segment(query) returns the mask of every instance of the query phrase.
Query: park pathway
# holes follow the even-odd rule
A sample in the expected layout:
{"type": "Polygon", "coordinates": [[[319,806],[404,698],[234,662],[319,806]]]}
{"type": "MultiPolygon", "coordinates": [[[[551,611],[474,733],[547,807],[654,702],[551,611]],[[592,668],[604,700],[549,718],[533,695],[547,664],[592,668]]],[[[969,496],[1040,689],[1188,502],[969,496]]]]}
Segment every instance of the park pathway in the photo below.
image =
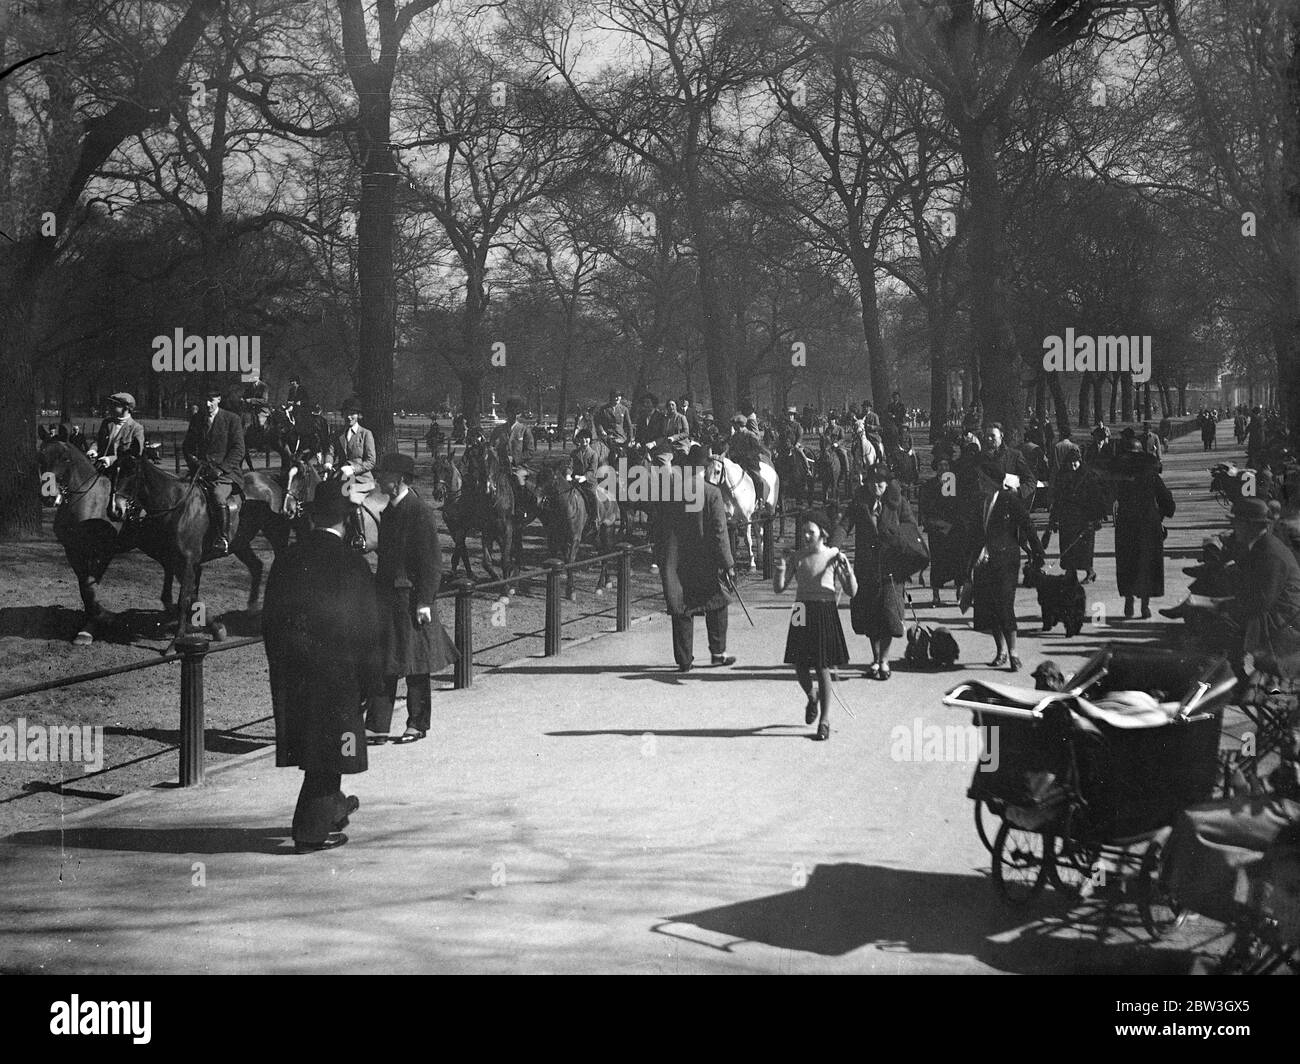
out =
{"type": "MultiPolygon", "coordinates": [[[[952,605],[919,611],[924,620],[954,627],[962,662],[949,673],[896,673],[887,684],[864,680],[858,667],[839,684],[830,742],[810,742],[800,691],[781,659],[790,604],[755,579],[742,584],[755,627],[733,608],[730,649],[739,664],[680,676],[673,667],[666,618],[479,676],[472,690],[436,695],[434,728],[424,743],[372,750],[371,770],[344,783],[362,801],[341,850],[295,857],[287,836],[300,774],[274,768],[270,749],[239,758],[195,790],[151,789],[0,841],[0,972],[164,972],[1041,972],[1188,971],[1200,950],[1222,949],[1216,925],[1196,920],[1159,948],[1149,946],[1129,908],[1079,907],[1051,892],[1024,912],[1008,910],[996,899],[965,795],[971,764],[901,760],[898,736],[924,726],[968,723],[938,700],[967,674],[1013,680],[984,666],[992,647],[952,605]]],[[[1188,436],[1174,444],[1165,466],[1179,509],[1169,528],[1165,606],[1181,598],[1201,537],[1226,527],[1222,511],[1208,495],[1208,455],[1188,436]]],[[[1060,632],[1021,640],[1026,671],[1048,656],[1069,672],[1108,640],[1153,641],[1170,622],[1122,622],[1110,527],[1099,536],[1099,581],[1088,594],[1106,605],[1107,617],[1067,644],[1060,632]]],[[[1037,606],[1030,591],[1019,592],[1025,630],[1036,631],[1037,606]]],[[[860,663],[865,641],[850,635],[850,649],[860,663]]],[[[700,622],[696,659],[708,661],[700,622]]]]}

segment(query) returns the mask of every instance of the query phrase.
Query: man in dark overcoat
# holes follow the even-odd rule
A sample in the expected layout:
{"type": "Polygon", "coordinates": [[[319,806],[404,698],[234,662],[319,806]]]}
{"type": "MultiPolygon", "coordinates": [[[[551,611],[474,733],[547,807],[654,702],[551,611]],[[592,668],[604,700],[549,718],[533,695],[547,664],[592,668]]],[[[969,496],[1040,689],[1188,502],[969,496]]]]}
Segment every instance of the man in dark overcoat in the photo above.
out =
{"type": "Polygon", "coordinates": [[[399,677],[405,677],[407,689],[407,725],[404,734],[391,741],[401,745],[424,739],[431,724],[431,674],[442,671],[459,656],[438,618],[436,598],[443,568],[435,513],[410,486],[415,474],[414,458],[398,453],[384,454],[376,468],[376,480],[389,499],[380,524],[376,578],[385,693],[371,702],[366,717],[367,741],[374,745],[387,742],[399,677]]]}
{"type": "Polygon", "coordinates": [[[360,801],[341,794],[342,775],[364,772],[368,765],[361,710],[363,700],[382,689],[375,590],[368,564],[343,540],[343,524],[352,506],[341,481],[321,484],[308,510],[314,529],[294,544],[278,552],[267,583],[263,615],[264,645],[268,661],[275,722],[277,767],[299,767],[304,775],[291,830],[298,854],[342,846],[348,837],[339,833],[360,801]]]}
{"type": "Polygon", "coordinates": [[[661,532],[656,542],[663,592],[672,622],[673,652],[679,671],[689,672],[693,662],[694,616],[704,614],[712,663],[715,667],[734,664],[735,658],[726,654],[729,596],[726,583],[734,580],[734,564],[726,522],[725,506],[720,489],[705,478],[708,449],[696,444],[682,461],[683,487],[688,477],[693,487],[683,490],[683,498],[663,504],[661,532]]]}

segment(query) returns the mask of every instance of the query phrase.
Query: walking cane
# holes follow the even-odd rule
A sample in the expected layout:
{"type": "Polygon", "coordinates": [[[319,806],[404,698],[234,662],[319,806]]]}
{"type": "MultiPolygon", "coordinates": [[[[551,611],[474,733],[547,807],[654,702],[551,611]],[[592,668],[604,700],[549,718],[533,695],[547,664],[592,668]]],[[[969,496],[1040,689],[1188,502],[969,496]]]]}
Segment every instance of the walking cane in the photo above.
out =
{"type": "Polygon", "coordinates": [[[724,572],[724,579],[727,587],[736,598],[740,605],[747,619],[752,627],[756,627],[742,597],[731,576],[724,572]]]}

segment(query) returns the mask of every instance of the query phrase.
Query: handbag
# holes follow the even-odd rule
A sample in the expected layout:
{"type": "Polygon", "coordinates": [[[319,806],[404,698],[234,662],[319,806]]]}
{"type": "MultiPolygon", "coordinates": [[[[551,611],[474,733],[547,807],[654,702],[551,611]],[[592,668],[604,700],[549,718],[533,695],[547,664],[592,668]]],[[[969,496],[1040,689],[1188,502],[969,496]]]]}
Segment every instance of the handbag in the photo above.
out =
{"type": "Polygon", "coordinates": [[[891,532],[886,538],[882,537],[882,546],[888,550],[889,558],[888,568],[896,579],[903,580],[925,569],[930,563],[930,554],[917,524],[913,521],[899,521],[896,532],[891,532]]]}

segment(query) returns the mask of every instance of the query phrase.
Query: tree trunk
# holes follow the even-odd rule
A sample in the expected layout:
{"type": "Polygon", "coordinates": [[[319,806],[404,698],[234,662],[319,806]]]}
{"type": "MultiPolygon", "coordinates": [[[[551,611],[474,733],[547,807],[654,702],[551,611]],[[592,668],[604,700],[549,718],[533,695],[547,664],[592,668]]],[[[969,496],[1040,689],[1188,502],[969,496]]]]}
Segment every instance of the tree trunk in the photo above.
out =
{"type": "Polygon", "coordinates": [[[381,74],[359,79],[359,126],[363,160],[357,227],[359,304],[358,309],[359,348],[356,375],[357,393],[380,454],[396,449],[396,436],[392,416],[396,301],[393,264],[395,164],[389,146],[391,84],[385,84],[381,74]]]}
{"type": "Polygon", "coordinates": [[[967,174],[968,216],[967,254],[971,272],[970,315],[972,338],[972,398],[981,401],[986,421],[1000,421],[1008,432],[1018,430],[1022,424],[1018,367],[1013,344],[1008,343],[1011,328],[1007,315],[1004,275],[1004,195],[1000,185],[996,159],[996,131],[993,122],[969,124],[960,131],[960,150],[967,174]],[[996,384],[985,392],[984,381],[996,384]]]}
{"type": "Polygon", "coordinates": [[[859,286],[861,313],[867,360],[868,380],[874,406],[881,412],[890,399],[890,384],[880,320],[879,303],[875,277],[875,260],[873,255],[855,258],[853,265],[859,286]]]}
{"type": "Polygon", "coordinates": [[[1058,439],[1064,440],[1069,438],[1071,434],[1071,425],[1068,402],[1060,382],[1059,376],[1055,374],[1047,375],[1047,379],[1058,429],[1058,439]]]}
{"type": "Polygon", "coordinates": [[[927,328],[929,343],[931,376],[930,387],[930,411],[929,440],[931,444],[937,443],[945,421],[950,401],[946,319],[938,308],[931,305],[927,307],[927,328]]]}
{"type": "Polygon", "coordinates": [[[1134,395],[1130,372],[1120,372],[1116,379],[1116,385],[1119,389],[1121,394],[1121,420],[1127,423],[1134,421],[1134,395]]]}

